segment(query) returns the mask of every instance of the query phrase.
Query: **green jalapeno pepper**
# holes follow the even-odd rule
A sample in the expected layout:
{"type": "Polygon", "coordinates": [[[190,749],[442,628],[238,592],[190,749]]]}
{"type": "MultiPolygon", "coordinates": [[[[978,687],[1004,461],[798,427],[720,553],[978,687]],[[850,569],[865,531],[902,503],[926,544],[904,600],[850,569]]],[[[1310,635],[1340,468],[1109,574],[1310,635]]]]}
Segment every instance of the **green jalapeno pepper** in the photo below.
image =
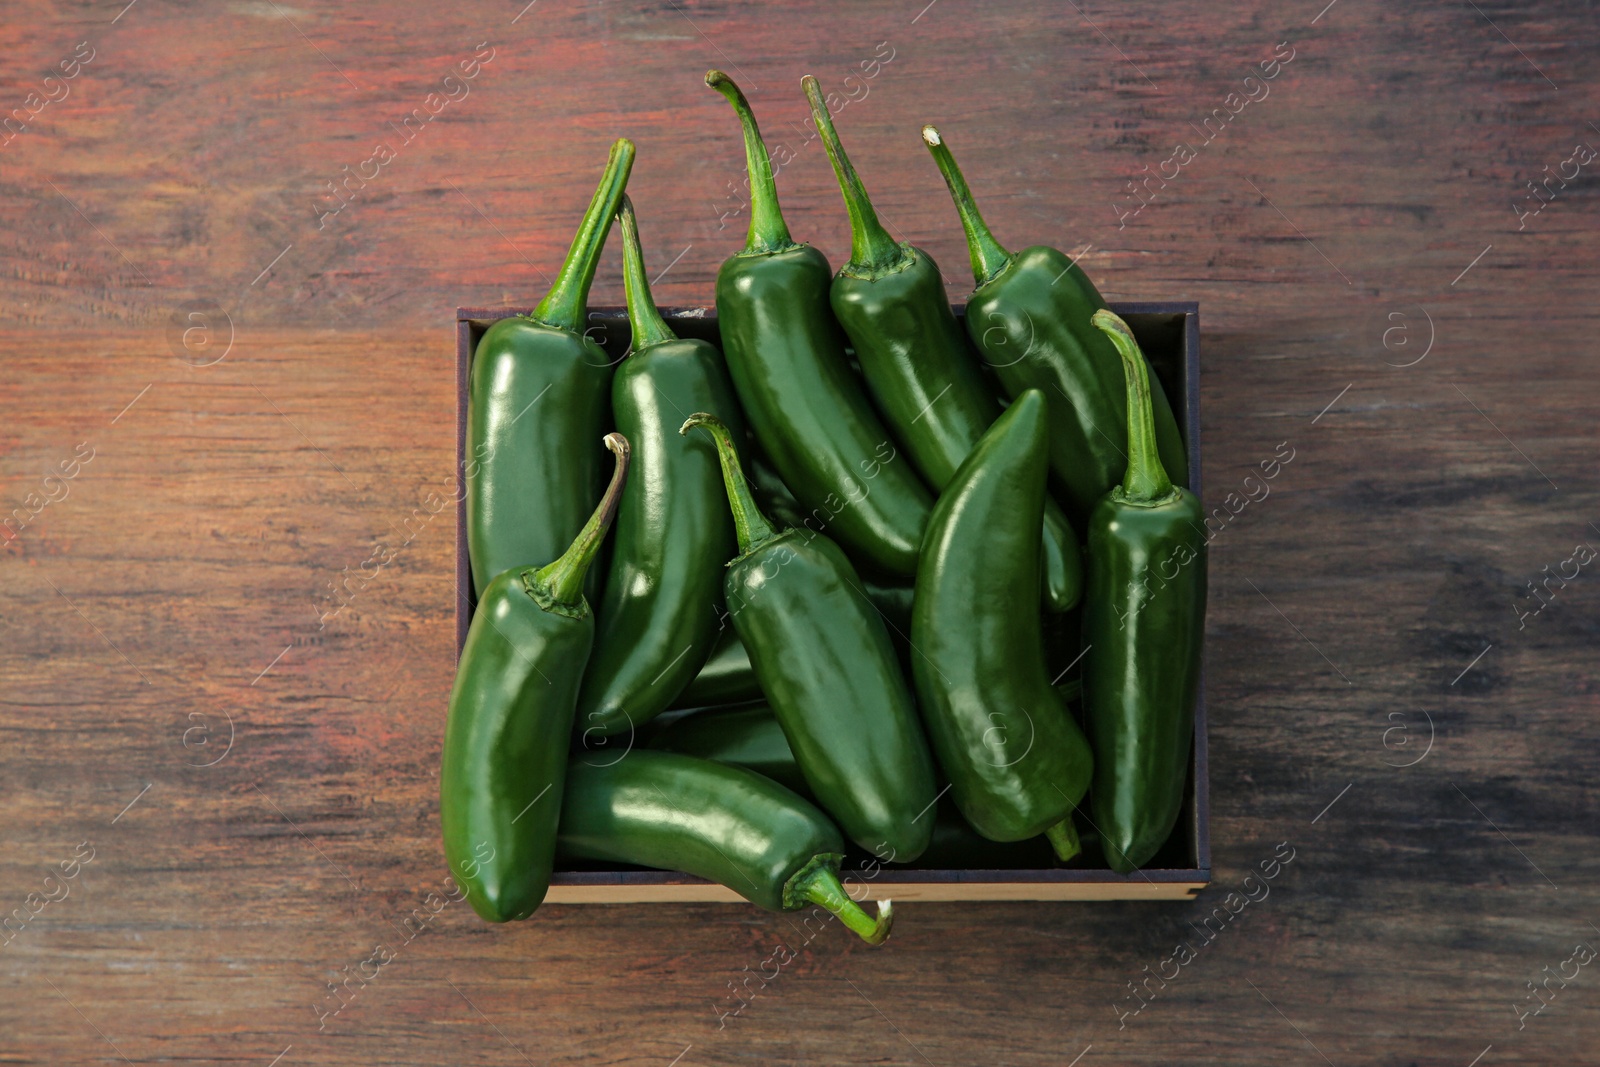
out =
{"type": "MultiPolygon", "coordinates": [[[[746,767],[808,798],[809,792],[780,726],[769,705],[759,704],[740,708],[712,708],[685,715],[663,725],[651,738],[648,747],[746,767]]],[[[992,842],[973,831],[947,796],[937,803],[930,844],[918,859],[918,867],[938,869],[1044,869],[1056,866],[1056,858],[1046,838],[1037,837],[1018,842],[992,842]]],[[[1092,830],[1082,834],[1086,842],[1093,837],[1092,830]]]]}
{"type": "Polygon", "coordinates": [[[869,917],[847,894],[837,874],[844,843],[838,829],[815,806],[777,783],[741,767],[671,753],[636,749],[612,764],[597,766],[577,757],[568,770],[560,824],[560,846],[563,856],[677,870],[721,883],[760,907],[776,912],[798,910],[812,903],[826,908],[869,944],[879,944],[889,935],[893,914],[890,901],[880,902],[876,919],[869,917]]]}
{"type": "MultiPolygon", "coordinates": [[[[941,490],[983,433],[1001,413],[1001,407],[980,370],[949,304],[939,268],[927,251],[894,240],[880,222],[867,193],[842,146],[815,77],[802,79],[814,121],[833,166],[851,224],[852,258],[836,273],[831,288],[831,305],[854,350],[873,400],[920,475],[933,488],[941,490]]],[[[1042,535],[1045,604],[1053,611],[1066,611],[1077,603],[1083,586],[1078,538],[1058,506],[1047,498],[1042,535]]]]}
{"type": "Polygon", "coordinates": [[[936,798],[932,761],[884,622],[859,585],[860,580],[845,554],[826,536],[791,530],[776,532],[754,505],[731,434],[714,416],[696,412],[681,429],[705,428],[716,442],[741,553],[728,564],[724,589],[726,604],[764,694],[775,711],[812,792],[850,838],[878,858],[909,862],[922,852],[931,834],[932,818],[921,818],[936,798]]]}
{"type": "Polygon", "coordinates": [[[769,160],[747,100],[730,78],[712,70],[705,81],[728,99],[741,119],[750,184],[751,220],[746,247],[723,263],[716,281],[716,303],[721,336],[733,384],[759,444],[797,500],[824,520],[828,532],[866,564],[890,574],[913,576],[918,548],[932,498],[879,419],[845,360],[845,342],[828,304],[831,271],[823,254],[811,245],[794,243],[781,213],[769,160]]]}
{"type": "Polygon", "coordinates": [[[1196,496],[1170,479],[1158,452],[1146,363],[1128,327],[1112,312],[1101,310],[1092,321],[1114,344],[1126,373],[1128,463],[1122,483],[1100,499],[1087,526],[1088,586],[1084,616],[1083,706],[1097,761],[1091,801],[1107,860],[1113,868],[1126,874],[1146,863],[1170,836],[1183,803],[1202,653],[1207,580],[1204,514],[1196,496]]]}
{"type": "MultiPolygon", "coordinates": [[[[1043,391],[1050,410],[1050,458],[1068,513],[1080,527],[1099,499],[1121,479],[1127,461],[1122,449],[1127,433],[1121,364],[1110,344],[1088,324],[1092,313],[1106,307],[1104,299],[1078,265],[1057,249],[1037,245],[1012,255],[990,233],[945,142],[933,126],[925,126],[922,135],[949,188],[965,231],[976,285],[966,308],[966,326],[972,339],[1010,397],[1034,387],[1043,391]]],[[[1186,457],[1177,424],[1160,384],[1152,382],[1154,417],[1161,459],[1179,482],[1187,480],[1186,457]]]]}
{"type": "MultiPolygon", "coordinates": [[[[602,349],[585,335],[587,299],[600,254],[627,181],[636,151],[626,138],[613,144],[607,166],[553,287],[530,315],[508,317],[493,324],[480,339],[470,368],[466,494],[467,536],[473,583],[480,596],[492,579],[509,568],[543,564],[559,555],[582,526],[603,483],[605,452],[594,445],[607,430],[612,364],[602,349]]],[[[601,573],[595,567],[586,591],[597,598],[601,573]]]]}
{"type": "Polygon", "coordinates": [[[632,205],[625,195],[618,216],[623,238],[625,291],[632,337],[629,355],[618,368],[611,388],[616,429],[628,437],[633,449],[632,471],[618,511],[607,578],[597,614],[595,645],[578,703],[577,728],[587,740],[630,731],[666,708],[702,667],[717,636],[722,606],[722,571],[737,546],[712,442],[674,432],[687,413],[710,410],[735,428],[743,425],[720,354],[708,341],[676,338],[651,301],[632,205]]]}
{"type": "Polygon", "coordinates": [[[550,879],[568,745],[580,680],[593,643],[594,622],[582,589],[586,575],[615,513],[628,474],[628,441],[611,433],[604,442],[617,456],[613,478],[600,503],[566,552],[548,566],[513,568],[498,575],[483,591],[462,651],[451,696],[440,771],[440,812],[446,858],[476,912],[487,921],[501,922],[529,917],[544,899],[550,879]]]}
{"type": "Polygon", "coordinates": [[[1019,840],[1046,833],[1061,859],[1070,859],[1079,849],[1070,814],[1089,787],[1093,760],[1088,743],[1046,673],[1038,612],[1021,609],[1037,596],[1041,521],[1048,466],[1047,408],[1041,392],[1029,389],[1020,395],[982,437],[946,487],[930,519],[918,573],[912,620],[913,674],[924,721],[957,807],[980,834],[997,841],[1019,840]]]}

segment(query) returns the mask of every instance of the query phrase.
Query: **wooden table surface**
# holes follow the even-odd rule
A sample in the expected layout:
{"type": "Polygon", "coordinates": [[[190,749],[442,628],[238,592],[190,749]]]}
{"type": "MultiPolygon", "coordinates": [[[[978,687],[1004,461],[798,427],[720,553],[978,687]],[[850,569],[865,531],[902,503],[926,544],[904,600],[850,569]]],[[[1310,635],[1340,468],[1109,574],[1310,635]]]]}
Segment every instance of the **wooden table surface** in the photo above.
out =
{"type": "MultiPolygon", "coordinates": [[[[814,1064],[1562,1064],[1591,1061],[1600,1017],[1600,947],[1595,640],[1600,627],[1594,385],[1597,280],[1593,10],[1588,4],[1132,3],[617,3],[336,4],[329,2],[10,4],[4,17],[0,167],[0,461],[7,521],[0,566],[0,914],[0,1063],[814,1064]],[[848,232],[823,151],[803,136],[802,73],[839,95],[841,132],[889,224],[939,258],[955,298],[968,291],[960,232],[917,127],[939,122],[1003,242],[1053,244],[1079,256],[1110,299],[1201,301],[1207,505],[1236,511],[1213,542],[1208,644],[1215,884],[1194,903],[907,905],[881,951],[739,905],[552,907],[527,924],[493,929],[441,898],[435,776],[453,656],[452,440],[454,307],[530,303],[544,291],[614,137],[638,142],[632,188],[662,303],[701,304],[744,229],[739,133],[726,104],[700,82],[708,66],[741,78],[767,130],[792,231],[842,261],[848,232]],[[1273,855],[1292,855],[1264,898],[1198,927],[1273,855]],[[1246,476],[1286,452],[1268,497],[1242,505],[1246,476]]],[[[620,301],[619,256],[609,248],[592,302],[620,301]]]]}

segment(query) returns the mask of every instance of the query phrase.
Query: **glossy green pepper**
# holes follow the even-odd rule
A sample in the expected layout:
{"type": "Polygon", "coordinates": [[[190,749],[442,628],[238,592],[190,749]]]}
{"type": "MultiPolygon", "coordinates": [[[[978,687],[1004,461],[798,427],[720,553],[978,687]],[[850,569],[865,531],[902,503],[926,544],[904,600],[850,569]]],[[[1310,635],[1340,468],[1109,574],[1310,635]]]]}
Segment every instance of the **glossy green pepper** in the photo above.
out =
{"type": "Polygon", "coordinates": [[[568,748],[580,680],[592,646],[594,622],[581,588],[613,517],[628,475],[628,441],[613,433],[604,442],[617,455],[613,479],[601,501],[564,555],[546,566],[507,569],[484,588],[464,644],[450,700],[440,775],[440,809],[444,847],[449,866],[478,915],[492,923],[528,918],[544,899],[550,879],[568,748]]]}
{"type": "Polygon", "coordinates": [[[563,856],[681,871],[718,882],[761,907],[777,912],[799,910],[812,903],[826,908],[869,944],[879,944],[889,935],[893,913],[890,901],[881,901],[874,921],[846,894],[837,873],[844,846],[839,831],[818,808],[777,783],[741,767],[670,753],[635,749],[613,764],[599,766],[576,758],[568,771],[560,825],[560,846],[563,856]]]}
{"type": "Polygon", "coordinates": [[[720,353],[706,341],[676,338],[651,301],[632,204],[625,196],[618,216],[623,239],[625,291],[632,337],[629,355],[617,369],[611,390],[616,430],[628,437],[633,449],[632,471],[618,511],[608,573],[598,613],[595,645],[578,703],[577,728],[587,742],[631,731],[665,709],[700,670],[716,641],[722,609],[722,570],[737,547],[714,446],[707,438],[682,436],[675,431],[688,412],[711,411],[733,427],[743,426],[720,353]]]}
{"type": "MultiPolygon", "coordinates": [[[[1127,431],[1121,364],[1109,342],[1089,325],[1090,316],[1107,304],[1078,265],[1057,249],[1035,245],[1012,256],[991,235],[946,144],[933,126],[925,126],[922,135],[948,185],[964,229],[977,286],[966,307],[967,331],[1009,396],[1016,397],[1029,388],[1041,389],[1050,408],[1050,461],[1070,517],[1081,525],[1100,498],[1121,479],[1127,461],[1122,449],[1127,431]]],[[[1162,461],[1180,482],[1187,480],[1186,456],[1178,426],[1159,383],[1152,383],[1155,425],[1162,461]]]]}
{"type": "Polygon", "coordinates": [[[1045,497],[1048,462],[1047,407],[1040,391],[1023,392],[979,441],[942,494],[930,520],[917,579],[912,621],[913,673],[922,713],[939,763],[951,780],[951,796],[971,825],[990,840],[1015,841],[1046,833],[1061,860],[1070,859],[1079,848],[1070,813],[1089,787],[1093,763],[1090,747],[1046,673],[1038,612],[1020,609],[1038,593],[1038,531],[1045,497]]]}
{"type": "MultiPolygon", "coordinates": [[[[480,339],[470,369],[466,474],[467,539],[474,587],[481,596],[492,579],[509,568],[543,564],[559,555],[582,526],[604,482],[605,452],[595,444],[608,429],[612,362],[594,341],[585,336],[587,299],[600,254],[629,175],[636,150],[625,138],[612,146],[609,161],[554,285],[530,316],[512,316],[494,323],[480,339]]],[[[595,568],[586,591],[597,599],[601,572],[595,568]]]]}
{"type": "Polygon", "coordinates": [[[932,820],[916,818],[936,799],[932,761],[884,622],[862,590],[860,580],[845,554],[826,536],[793,530],[775,531],[754,505],[731,434],[714,416],[696,412],[684,425],[683,432],[699,427],[709,431],[717,445],[740,552],[728,565],[724,591],[728,610],[766,697],[777,715],[812,792],[850,838],[879,859],[910,862],[926,848],[932,820]]]}
{"type": "Polygon", "coordinates": [[[746,99],[730,78],[714,70],[705,79],[731,102],[741,120],[750,180],[751,220],[746,247],[723,263],[715,283],[718,324],[733,384],[759,444],[795,497],[854,556],[878,571],[908,577],[915,573],[918,546],[933,499],[880,421],[845,359],[845,342],[828,304],[831,273],[825,256],[812,246],[794,242],[781,214],[769,159],[746,99]]]}
{"type": "MultiPolygon", "coordinates": [[[[925,251],[894,240],[882,226],[865,189],[842,146],[815,77],[802,79],[815,123],[835,171],[851,224],[852,255],[832,281],[830,303],[854,350],[874,402],[923,480],[941,490],[984,432],[999,416],[1002,408],[980,370],[950,306],[939,267],[925,251]]],[[[1045,604],[1054,611],[1066,611],[1076,604],[1083,588],[1079,540],[1059,507],[1047,498],[1042,535],[1045,604]]]]}
{"type": "Polygon", "coordinates": [[[1207,583],[1205,517],[1197,497],[1168,477],[1158,452],[1146,363],[1128,327],[1110,311],[1099,311],[1092,321],[1113,343],[1126,372],[1128,461],[1124,480],[1098,503],[1088,525],[1088,592],[1084,614],[1083,698],[1085,718],[1097,757],[1091,802],[1108,862],[1124,874],[1144,865],[1169,838],[1182,806],[1193,733],[1193,715],[1201,664],[1207,583]]]}
{"type": "MultiPolygon", "coordinates": [[[[746,767],[806,797],[810,794],[778,722],[769,705],[759,704],[735,708],[714,708],[688,714],[664,724],[651,738],[648,747],[746,767]]],[[[931,816],[934,823],[930,843],[917,862],[923,869],[1047,869],[1056,866],[1056,858],[1046,838],[1037,837],[1018,842],[992,842],[974,832],[948,797],[939,800],[931,816]]],[[[1092,831],[1082,834],[1086,841],[1092,837],[1092,831]]]]}

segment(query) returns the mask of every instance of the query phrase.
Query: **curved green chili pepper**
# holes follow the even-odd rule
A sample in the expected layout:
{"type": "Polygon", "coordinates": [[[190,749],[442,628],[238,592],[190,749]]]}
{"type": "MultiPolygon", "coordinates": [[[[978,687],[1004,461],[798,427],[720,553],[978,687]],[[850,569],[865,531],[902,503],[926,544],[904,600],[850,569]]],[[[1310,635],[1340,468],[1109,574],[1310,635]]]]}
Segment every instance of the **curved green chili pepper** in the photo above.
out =
{"type": "Polygon", "coordinates": [[[1038,589],[1038,536],[1048,468],[1045,397],[1035,389],[1022,393],[979,441],[942,494],[930,520],[918,573],[912,623],[913,672],[923,717],[940,764],[950,778],[952,798],[973,827],[992,840],[1011,841],[1046,833],[1063,861],[1079,851],[1070,813],[1089,787],[1093,762],[1089,746],[1046,674],[1038,613],[1021,609],[1038,589]]]}
{"type": "Polygon", "coordinates": [[[1099,311],[1092,321],[1113,342],[1126,372],[1128,465],[1123,481],[1098,503],[1088,525],[1088,588],[1084,618],[1083,707],[1097,758],[1091,802],[1109,864],[1125,874],[1145,864],[1170,836],[1182,805],[1193,732],[1193,714],[1201,663],[1206,597],[1206,542],[1201,505],[1193,493],[1170,480],[1158,451],[1146,364],[1127,326],[1110,311],[1099,311]]]}
{"type": "Polygon", "coordinates": [[[681,871],[718,882],[770,911],[793,911],[814,903],[827,909],[869,944],[879,944],[889,935],[893,914],[890,901],[880,902],[876,920],[868,916],[847,894],[837,875],[844,845],[838,829],[813,805],[782,786],[744,768],[665,752],[634,750],[612,765],[596,766],[576,758],[568,771],[560,825],[560,847],[564,856],[681,871]]]}
{"type": "Polygon", "coordinates": [[[610,524],[627,479],[629,447],[622,435],[609,434],[604,443],[617,455],[613,478],[600,503],[565,553],[548,566],[507,569],[486,586],[466,638],[452,691],[440,772],[440,813],[446,859],[477,914],[492,923],[527,918],[543,900],[549,884],[568,746],[580,680],[593,643],[594,622],[582,589],[586,575],[610,524]]]}
{"type": "MultiPolygon", "coordinates": [[[[1127,428],[1121,365],[1111,345],[1088,324],[1091,314],[1106,307],[1105,301],[1077,264],[1055,248],[1035,246],[1011,255],[994,239],[976,206],[962,174],[936,128],[925,125],[922,135],[952,194],[967,239],[976,285],[965,310],[969,335],[1009,395],[1015,397],[1030,387],[1041,389],[1050,408],[1050,465],[1065,493],[1063,501],[1079,528],[1101,496],[1120,480],[1127,463],[1123,450],[1127,428]]],[[[1188,478],[1183,442],[1169,404],[1158,383],[1153,383],[1154,420],[1162,461],[1180,482],[1188,478]]]]}
{"type": "Polygon", "coordinates": [[[730,433],[714,416],[696,412],[683,426],[682,433],[699,426],[710,432],[716,442],[741,553],[728,564],[724,593],[731,619],[812,791],[850,839],[881,859],[909,862],[923,851],[931,834],[932,818],[921,818],[935,800],[933,764],[884,623],[861,589],[860,580],[845,554],[826,536],[774,530],[754,504],[730,433]]]}
{"type": "Polygon", "coordinates": [[[781,214],[769,159],[746,99],[730,78],[712,70],[705,81],[729,100],[742,122],[750,184],[752,217],[746,247],[723,263],[716,281],[716,301],[720,332],[732,380],[759,444],[797,500],[825,523],[827,531],[871,567],[902,576],[914,575],[918,548],[932,498],[877,417],[845,360],[844,341],[827,302],[831,274],[825,256],[813,246],[794,243],[781,214]]]}
{"type": "Polygon", "coordinates": [[[676,338],[651,301],[632,205],[625,195],[618,217],[624,244],[624,281],[633,342],[612,383],[612,406],[617,430],[629,438],[634,450],[633,469],[618,512],[608,573],[598,613],[595,647],[579,698],[577,726],[585,738],[629,732],[666,708],[700,670],[716,640],[722,604],[722,571],[737,547],[713,444],[674,432],[686,413],[710,410],[735,427],[743,425],[720,354],[706,341],[676,338]]]}
{"type": "MultiPolygon", "coordinates": [[[[810,794],[778,721],[769,706],[760,704],[741,708],[712,708],[689,714],[666,724],[652,736],[648,747],[746,767],[806,797],[810,794]]],[[[918,867],[940,869],[1046,869],[1056,866],[1056,858],[1047,840],[1041,836],[1018,842],[993,842],[974,832],[948,797],[936,804],[933,833],[928,847],[918,859],[918,867]]],[[[1092,831],[1082,834],[1086,842],[1094,837],[1092,831]]]]}
{"type": "MultiPolygon", "coordinates": [[[[513,316],[494,323],[479,340],[470,370],[466,492],[467,536],[474,587],[481,595],[493,578],[509,568],[540,564],[558,556],[581,527],[604,481],[605,452],[594,446],[609,424],[611,361],[597,344],[585,335],[587,298],[603,245],[629,176],[636,149],[625,138],[613,144],[608,164],[552,289],[529,316],[513,316]]],[[[601,572],[595,568],[586,591],[597,597],[601,572]]]]}
{"type": "MultiPolygon", "coordinates": [[[[852,345],[874,402],[925,482],[941,490],[986,429],[999,417],[1002,408],[978,367],[951,309],[939,268],[928,253],[907,243],[897,243],[882,226],[866,191],[841,144],[815,77],[802,78],[814,121],[833,166],[851,224],[852,255],[831,282],[831,306],[852,345]]],[[[1077,604],[1083,585],[1078,539],[1060,508],[1047,499],[1042,537],[1045,603],[1051,610],[1064,611],[1077,604]]]]}

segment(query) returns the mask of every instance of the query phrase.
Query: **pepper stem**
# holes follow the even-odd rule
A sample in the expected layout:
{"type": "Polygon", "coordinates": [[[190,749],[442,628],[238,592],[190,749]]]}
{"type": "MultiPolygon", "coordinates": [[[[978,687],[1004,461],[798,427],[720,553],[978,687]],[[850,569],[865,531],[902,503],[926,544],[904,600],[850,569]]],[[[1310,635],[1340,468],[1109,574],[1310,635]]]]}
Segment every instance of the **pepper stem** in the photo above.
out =
{"type": "Polygon", "coordinates": [[[1125,322],[1109,310],[1101,309],[1092,315],[1091,323],[1108,337],[1121,357],[1127,388],[1128,463],[1118,498],[1129,503],[1154,505],[1171,499],[1177,492],[1160,459],[1155,432],[1146,360],[1125,322]]]}
{"type": "Polygon", "coordinates": [[[738,453],[730,432],[725,424],[715,416],[707,413],[698,412],[691,415],[680,428],[680,434],[687,434],[691,429],[702,428],[712,434],[717,449],[726,490],[736,530],[737,542],[742,556],[779,535],[755,503],[743,473],[738,453]]]}
{"type": "Polygon", "coordinates": [[[1070,812],[1063,820],[1046,829],[1045,835],[1058,858],[1063,862],[1069,861],[1081,852],[1081,844],[1070,812]]]}
{"type": "Polygon", "coordinates": [[[795,246],[779,206],[771,163],[758,126],[746,98],[735,82],[723,72],[712,70],[705,75],[706,84],[723,95],[735,109],[742,125],[751,199],[751,217],[745,253],[771,253],[795,246]]]}
{"type": "Polygon", "coordinates": [[[536,322],[580,334],[585,328],[588,295],[605,241],[625,188],[635,156],[635,146],[628,139],[619,139],[612,146],[606,167],[571,245],[554,285],[530,316],[536,322]]]}
{"type": "Polygon", "coordinates": [[[892,901],[880,900],[876,918],[871,917],[848,895],[840,881],[834,868],[828,864],[817,864],[801,874],[787,889],[789,894],[821,906],[840,919],[844,925],[862,938],[868,945],[879,945],[888,937],[893,921],[892,901]]]}
{"type": "Polygon", "coordinates": [[[808,74],[801,81],[810,106],[811,114],[833,167],[850,220],[852,239],[851,258],[845,269],[855,268],[870,273],[885,272],[902,267],[911,254],[896,242],[881,224],[864,187],[839,139],[828,108],[816,79],[808,74]]]}
{"type": "Polygon", "coordinates": [[[624,283],[626,304],[632,336],[631,351],[636,352],[653,345],[677,339],[660,314],[652,298],[643,260],[634,209],[630,198],[624,193],[617,216],[623,239],[624,283]]]}
{"type": "Polygon", "coordinates": [[[922,127],[922,137],[947,185],[964,229],[976,285],[981,287],[1001,271],[1010,262],[1011,254],[996,241],[980,214],[964,177],[938,130],[932,124],[922,127]]]}
{"type": "Polygon", "coordinates": [[[535,571],[525,579],[532,588],[541,592],[557,606],[570,609],[579,607],[583,602],[582,590],[585,577],[614,518],[629,472],[631,448],[627,438],[617,432],[604,437],[604,443],[617,457],[612,479],[599,504],[566,552],[555,561],[535,571]]]}

